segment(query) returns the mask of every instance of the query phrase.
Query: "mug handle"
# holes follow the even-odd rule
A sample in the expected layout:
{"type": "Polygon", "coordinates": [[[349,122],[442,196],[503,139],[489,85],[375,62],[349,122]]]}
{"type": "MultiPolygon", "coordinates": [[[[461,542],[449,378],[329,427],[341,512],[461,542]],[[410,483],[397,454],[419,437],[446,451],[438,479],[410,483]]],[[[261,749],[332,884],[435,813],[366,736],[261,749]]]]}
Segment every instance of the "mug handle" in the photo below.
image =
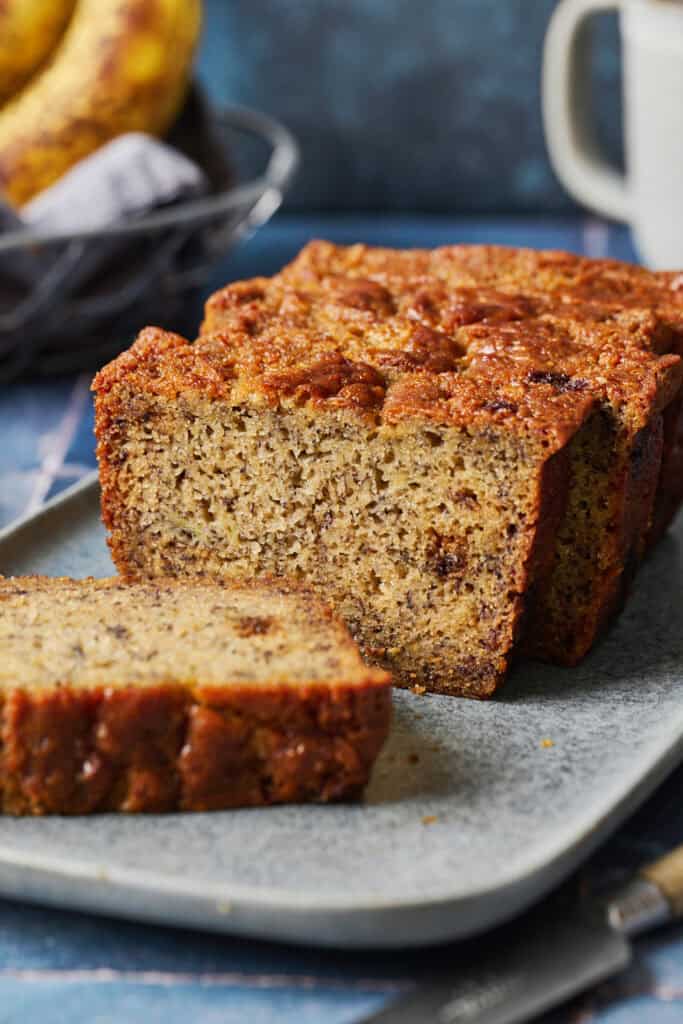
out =
{"type": "Polygon", "coordinates": [[[551,162],[559,179],[578,201],[602,215],[622,221],[629,221],[631,203],[626,179],[607,161],[596,140],[592,104],[589,92],[589,50],[586,29],[590,16],[601,11],[619,10],[623,6],[621,0],[561,0],[550,21],[544,44],[542,76],[542,102],[544,129],[551,162]]]}

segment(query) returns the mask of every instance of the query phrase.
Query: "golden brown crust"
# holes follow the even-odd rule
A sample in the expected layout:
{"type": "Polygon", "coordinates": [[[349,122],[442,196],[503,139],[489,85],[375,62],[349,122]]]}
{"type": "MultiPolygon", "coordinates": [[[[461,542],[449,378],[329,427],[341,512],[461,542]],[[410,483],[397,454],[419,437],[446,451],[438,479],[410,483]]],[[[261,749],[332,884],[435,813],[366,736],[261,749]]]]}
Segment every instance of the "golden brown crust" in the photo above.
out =
{"type": "Polygon", "coordinates": [[[79,691],[66,686],[36,694],[21,688],[6,690],[1,699],[2,768],[0,779],[3,812],[16,815],[81,814],[105,811],[139,812],[196,811],[291,802],[341,800],[359,796],[389,729],[391,701],[388,685],[377,685],[377,675],[369,671],[367,685],[333,684],[268,688],[239,685],[192,689],[171,684],[154,688],[94,689],[79,691]]]}
{"type": "MultiPolygon", "coordinates": [[[[655,272],[617,260],[588,258],[557,250],[538,250],[491,245],[456,245],[427,250],[399,250],[359,245],[344,247],[320,240],[309,243],[281,275],[289,285],[317,282],[337,276],[367,276],[389,288],[403,288],[410,311],[416,312],[416,296],[420,296],[419,320],[426,314],[432,324],[443,322],[462,304],[462,295],[469,296],[471,313],[459,320],[460,325],[492,318],[506,320],[526,319],[567,308],[572,314],[593,320],[623,318],[626,311],[652,313],[673,331],[683,330],[683,277],[680,272],[655,272]],[[487,305],[495,310],[486,312],[487,305]]],[[[207,323],[213,331],[212,319],[225,310],[230,285],[211,298],[207,306],[207,323]]]]}
{"type": "MultiPolygon", "coordinates": [[[[248,398],[278,404],[309,402],[317,410],[345,410],[352,413],[377,413],[381,422],[396,424],[405,419],[424,418],[454,425],[482,425],[495,420],[520,433],[545,435],[554,448],[561,447],[582,423],[595,401],[595,394],[582,386],[567,386],[563,380],[538,378],[529,388],[530,360],[516,373],[503,356],[469,362],[463,356],[457,371],[436,371],[428,365],[403,373],[398,369],[407,352],[397,349],[393,380],[382,372],[390,363],[385,351],[378,353],[382,370],[370,361],[353,360],[322,340],[316,347],[315,337],[291,345],[283,332],[279,349],[269,343],[239,351],[239,340],[227,335],[201,337],[193,343],[157,328],[145,328],[131,348],[99,372],[92,383],[101,400],[98,407],[106,409],[106,398],[121,385],[131,394],[144,393],[173,398],[188,394],[239,402],[248,398]]],[[[98,438],[105,437],[104,418],[98,421],[98,438]]]]}
{"type": "Polygon", "coordinates": [[[663,536],[677,512],[683,500],[683,387],[672,402],[668,405],[663,414],[663,448],[652,519],[647,539],[648,546],[652,546],[663,536]]]}
{"type": "Polygon", "coordinates": [[[266,394],[272,393],[275,398],[281,395],[286,398],[292,397],[297,405],[309,401],[316,407],[325,404],[328,408],[341,407],[363,409],[370,409],[383,405],[387,385],[383,377],[374,367],[364,362],[354,362],[337,352],[330,352],[310,364],[280,372],[276,371],[266,372],[263,377],[263,388],[266,394]]]}
{"type": "Polygon", "coordinates": [[[643,273],[632,267],[636,280],[626,315],[620,301],[626,287],[611,261],[602,271],[606,282],[596,283],[595,266],[576,257],[474,247],[402,252],[312,243],[279,276],[228,285],[208,301],[202,336],[193,345],[154,329],[146,329],[132,348],[98,375],[93,386],[102,393],[124,380],[134,389],[169,396],[193,392],[212,398],[301,404],[310,401],[315,407],[373,413],[390,422],[426,413],[443,422],[478,425],[501,417],[512,430],[544,433],[560,447],[585,418],[590,399],[640,405],[644,419],[665,407],[680,387],[682,371],[678,354],[661,354],[661,321],[650,310],[634,305],[646,295],[643,273]],[[521,285],[531,289],[536,263],[546,291],[521,295],[521,285]],[[519,287],[513,294],[492,287],[494,283],[519,287]],[[587,401],[577,414],[579,392],[587,401]],[[485,275],[478,289],[474,271],[485,275]],[[554,294],[564,280],[567,291],[554,294]],[[358,275],[371,272],[382,281],[358,275]],[[607,303],[609,284],[616,289],[607,303]]]}

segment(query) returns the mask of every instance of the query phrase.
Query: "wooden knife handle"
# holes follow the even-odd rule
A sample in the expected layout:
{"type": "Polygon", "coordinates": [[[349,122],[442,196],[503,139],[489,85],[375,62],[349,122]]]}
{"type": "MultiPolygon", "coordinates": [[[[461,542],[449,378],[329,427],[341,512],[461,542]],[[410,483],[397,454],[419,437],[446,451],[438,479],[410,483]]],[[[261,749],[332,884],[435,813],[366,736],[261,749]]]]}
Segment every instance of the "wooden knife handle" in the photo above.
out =
{"type": "Polygon", "coordinates": [[[648,881],[656,885],[667,901],[673,917],[683,917],[683,844],[641,870],[640,875],[648,881]]]}

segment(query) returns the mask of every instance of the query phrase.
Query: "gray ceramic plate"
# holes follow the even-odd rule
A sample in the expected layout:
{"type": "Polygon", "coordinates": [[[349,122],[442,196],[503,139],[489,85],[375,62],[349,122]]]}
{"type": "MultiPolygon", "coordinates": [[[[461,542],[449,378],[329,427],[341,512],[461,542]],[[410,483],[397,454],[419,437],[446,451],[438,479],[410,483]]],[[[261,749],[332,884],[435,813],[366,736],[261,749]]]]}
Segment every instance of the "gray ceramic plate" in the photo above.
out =
{"type": "MultiPolygon", "coordinates": [[[[429,943],[473,934],[518,913],[571,872],[683,757],[683,615],[681,557],[682,524],[664,541],[642,572],[631,604],[599,649],[580,668],[565,670],[530,663],[519,666],[501,698],[487,704],[397,692],[394,728],[363,805],[286,807],[200,815],[24,820],[0,821],[0,891],[10,896],[131,917],[275,939],[349,946],[398,946],[429,943]]],[[[112,571],[99,518],[97,484],[88,480],[33,517],[0,534],[0,568],[3,573],[106,575],[112,571]]]]}

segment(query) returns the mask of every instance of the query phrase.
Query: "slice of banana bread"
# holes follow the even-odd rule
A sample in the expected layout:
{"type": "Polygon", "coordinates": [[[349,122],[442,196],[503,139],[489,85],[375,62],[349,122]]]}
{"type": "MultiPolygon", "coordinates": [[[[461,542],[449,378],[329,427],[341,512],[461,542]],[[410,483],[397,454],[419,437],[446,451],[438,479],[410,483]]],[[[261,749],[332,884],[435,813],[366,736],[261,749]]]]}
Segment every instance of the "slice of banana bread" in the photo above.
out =
{"type": "Polygon", "coordinates": [[[299,325],[296,330],[275,316],[263,333],[234,346],[228,337],[199,339],[194,345],[152,329],[97,377],[97,424],[104,516],[115,562],[121,570],[155,574],[274,574],[301,577],[325,590],[368,655],[395,670],[398,681],[472,696],[490,696],[503,676],[521,624],[525,595],[543,577],[563,507],[569,460],[567,444],[593,415],[594,398],[541,380],[531,389],[522,376],[510,378],[485,365],[471,376],[448,336],[433,338],[412,326],[384,331],[382,353],[370,364],[299,325]],[[400,365],[415,358],[418,367],[405,372],[400,365]],[[420,370],[421,359],[435,361],[420,370]]]}
{"type": "Polygon", "coordinates": [[[19,577],[0,580],[2,664],[0,668],[0,806],[9,814],[80,814],[102,811],[150,812],[193,811],[305,801],[328,801],[359,796],[389,729],[390,691],[388,674],[365,666],[344,625],[307,590],[268,580],[252,584],[167,580],[139,581],[19,577]]]}
{"type": "MultiPolygon", "coordinates": [[[[638,346],[625,347],[613,325],[547,316],[538,321],[513,322],[500,329],[507,339],[496,356],[499,363],[509,364],[509,371],[518,373],[525,366],[530,387],[541,381],[552,381],[559,387],[583,388],[597,399],[598,410],[590,425],[570,446],[569,484],[564,512],[556,534],[552,566],[535,596],[522,645],[527,652],[565,663],[574,663],[587,653],[605,623],[622,602],[644,550],[652,516],[663,448],[663,412],[681,388],[681,362],[677,356],[652,357],[650,352],[638,346]]],[[[475,326],[460,333],[468,337],[468,358],[471,363],[489,350],[488,330],[475,326]]]]}

